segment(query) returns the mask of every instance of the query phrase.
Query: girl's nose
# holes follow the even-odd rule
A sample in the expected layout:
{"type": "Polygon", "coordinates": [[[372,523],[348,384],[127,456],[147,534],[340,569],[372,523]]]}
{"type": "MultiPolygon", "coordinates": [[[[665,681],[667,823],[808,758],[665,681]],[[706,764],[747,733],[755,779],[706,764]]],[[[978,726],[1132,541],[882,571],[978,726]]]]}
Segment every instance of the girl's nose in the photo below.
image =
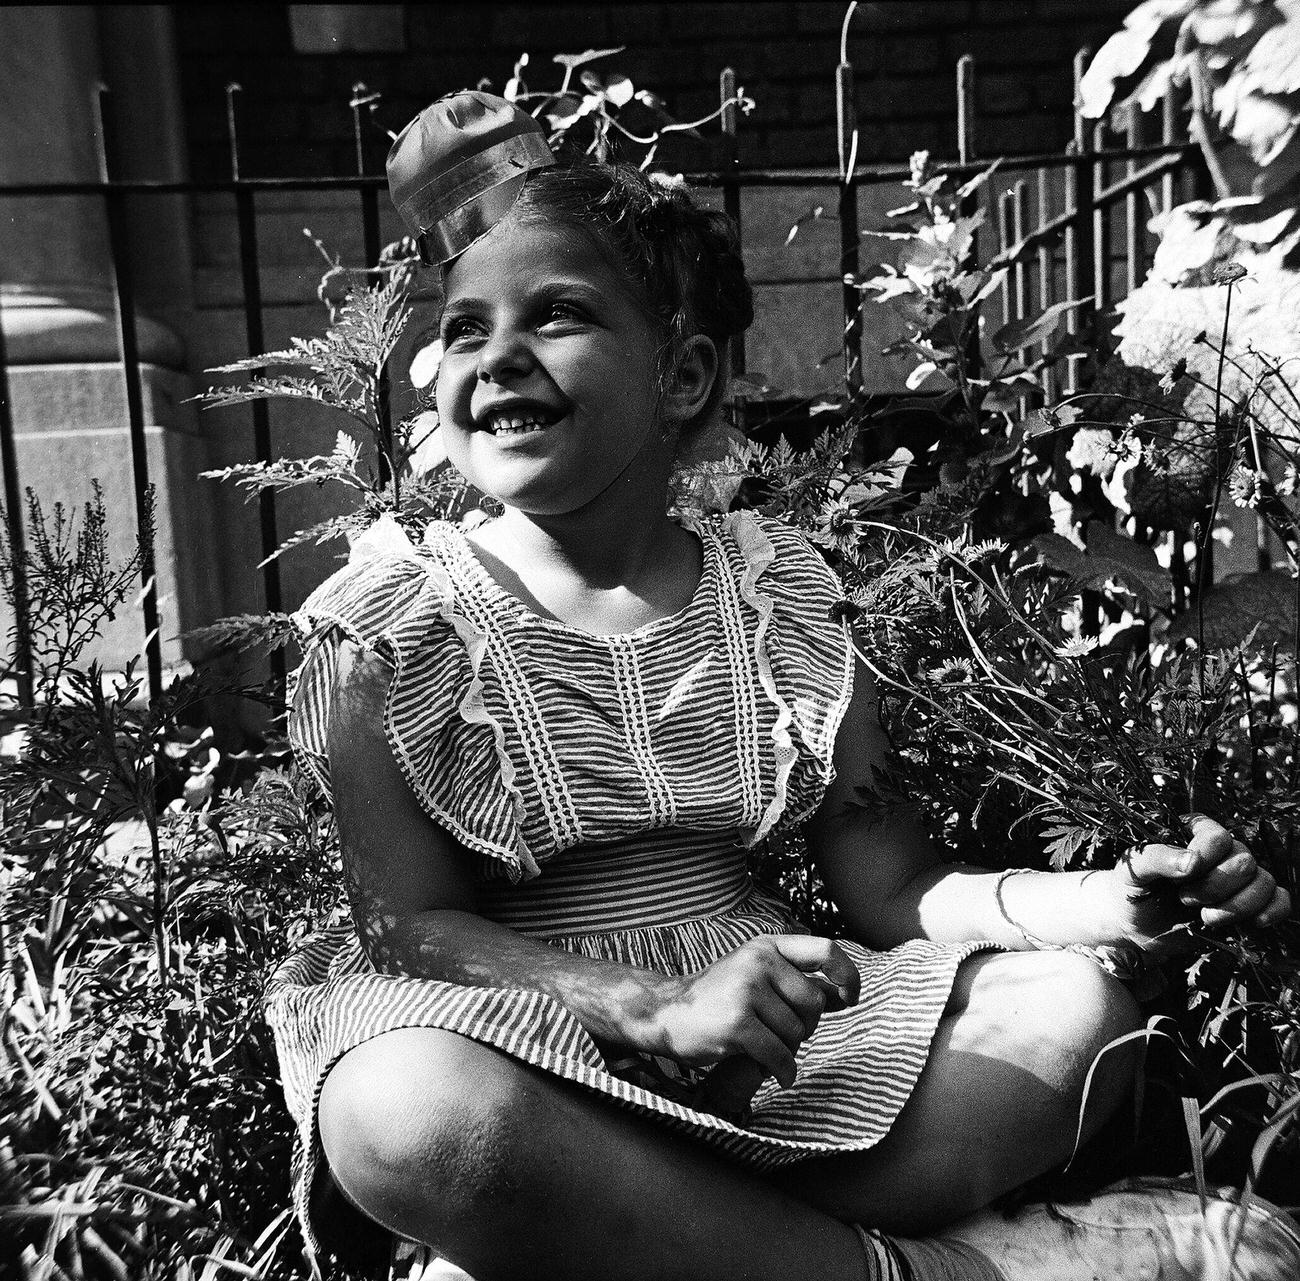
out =
{"type": "Polygon", "coordinates": [[[480,347],[477,373],[480,380],[486,382],[499,382],[523,375],[530,371],[534,362],[533,353],[517,331],[503,328],[493,332],[480,347]]]}

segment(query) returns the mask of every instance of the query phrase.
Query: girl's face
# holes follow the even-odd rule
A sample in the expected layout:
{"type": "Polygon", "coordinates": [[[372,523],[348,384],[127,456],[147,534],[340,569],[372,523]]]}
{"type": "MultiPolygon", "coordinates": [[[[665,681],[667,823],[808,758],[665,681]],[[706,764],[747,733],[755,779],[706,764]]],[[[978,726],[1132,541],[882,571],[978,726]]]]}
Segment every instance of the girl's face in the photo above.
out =
{"type": "Polygon", "coordinates": [[[663,486],[673,450],[660,428],[656,372],[658,334],[622,275],[582,231],[506,219],[454,261],[445,278],[446,300],[441,327],[445,351],[438,375],[437,406],[449,458],[470,482],[513,508],[535,515],[559,515],[583,508],[617,481],[663,486]]]}

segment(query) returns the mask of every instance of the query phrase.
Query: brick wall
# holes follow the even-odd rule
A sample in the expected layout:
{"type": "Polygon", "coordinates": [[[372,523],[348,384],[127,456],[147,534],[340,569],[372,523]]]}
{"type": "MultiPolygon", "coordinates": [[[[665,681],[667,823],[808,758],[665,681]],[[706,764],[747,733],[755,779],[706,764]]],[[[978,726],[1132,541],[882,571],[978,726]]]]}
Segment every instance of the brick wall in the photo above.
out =
{"type": "MultiPolygon", "coordinates": [[[[661,94],[679,118],[702,114],[716,105],[718,72],[729,65],[759,105],[741,125],[741,163],[770,165],[831,164],[835,158],[833,77],[845,5],[840,2],[756,0],[746,3],[491,4],[478,1],[407,6],[407,52],[400,54],[293,54],[285,4],[176,5],[183,90],[194,177],[222,177],[229,171],[223,86],[241,83],[241,156],[245,174],[318,175],[354,172],[350,90],[358,80],[384,95],[376,119],[395,130],[435,96],[488,79],[500,91],[519,52],[530,53],[534,88],[557,85],[553,54],[623,44],[628,49],[605,63],[661,94]]],[[[1119,25],[1132,0],[895,0],[861,4],[852,27],[849,53],[857,72],[863,161],[899,160],[920,146],[948,156],[956,149],[954,65],[963,52],[975,54],[978,67],[979,150],[987,155],[1059,148],[1070,135],[1071,59],[1077,47],[1097,44],[1119,25]]],[[[675,140],[661,153],[665,164],[685,168],[708,164],[714,154],[708,146],[675,140]]],[[[378,170],[386,148],[384,136],[373,129],[367,141],[369,165],[378,170]]]]}

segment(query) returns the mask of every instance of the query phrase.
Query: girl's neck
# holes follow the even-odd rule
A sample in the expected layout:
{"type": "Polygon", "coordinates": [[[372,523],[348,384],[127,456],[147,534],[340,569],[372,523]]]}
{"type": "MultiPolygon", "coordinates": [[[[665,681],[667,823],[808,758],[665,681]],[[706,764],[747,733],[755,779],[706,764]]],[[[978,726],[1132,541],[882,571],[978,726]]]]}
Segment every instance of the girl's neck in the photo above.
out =
{"type": "Polygon", "coordinates": [[[647,567],[664,560],[664,552],[678,540],[681,530],[662,512],[652,519],[630,515],[613,530],[603,521],[584,520],[573,514],[562,517],[533,516],[509,508],[490,526],[482,528],[480,540],[518,570],[547,567],[553,572],[567,572],[599,590],[634,584],[643,578],[647,567]]]}
{"type": "Polygon", "coordinates": [[[703,569],[699,541],[669,519],[662,506],[654,513],[620,510],[617,525],[592,512],[576,512],[554,517],[531,515],[507,507],[503,515],[474,531],[471,538],[481,562],[501,587],[535,611],[595,634],[624,634],[682,609],[694,596],[703,569]]]}

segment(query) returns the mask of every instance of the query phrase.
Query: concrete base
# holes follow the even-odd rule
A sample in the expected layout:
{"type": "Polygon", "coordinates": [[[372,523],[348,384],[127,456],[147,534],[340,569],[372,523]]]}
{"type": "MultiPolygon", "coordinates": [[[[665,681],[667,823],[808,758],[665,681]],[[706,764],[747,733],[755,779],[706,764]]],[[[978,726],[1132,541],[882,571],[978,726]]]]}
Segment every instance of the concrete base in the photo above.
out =
{"type": "MultiPolygon", "coordinates": [[[[130,558],[136,543],[136,514],[124,375],[120,365],[103,363],[11,365],[8,376],[15,431],[19,485],[35,491],[49,520],[56,502],[75,512],[79,528],[82,506],[90,495],[92,477],[102,484],[109,524],[110,556],[115,564],[130,558]]],[[[214,536],[211,503],[206,487],[195,476],[208,465],[206,440],[199,434],[193,406],[183,402],[194,392],[186,375],[152,364],[141,365],[149,478],[156,487],[156,554],[163,660],[170,665],[183,657],[176,636],[185,629],[211,621],[221,613],[221,550],[214,536]]],[[[118,670],[143,649],[145,635],[136,584],[122,610],[84,654],[118,670]]],[[[6,634],[12,624],[11,611],[0,604],[0,627],[6,634]]]]}

